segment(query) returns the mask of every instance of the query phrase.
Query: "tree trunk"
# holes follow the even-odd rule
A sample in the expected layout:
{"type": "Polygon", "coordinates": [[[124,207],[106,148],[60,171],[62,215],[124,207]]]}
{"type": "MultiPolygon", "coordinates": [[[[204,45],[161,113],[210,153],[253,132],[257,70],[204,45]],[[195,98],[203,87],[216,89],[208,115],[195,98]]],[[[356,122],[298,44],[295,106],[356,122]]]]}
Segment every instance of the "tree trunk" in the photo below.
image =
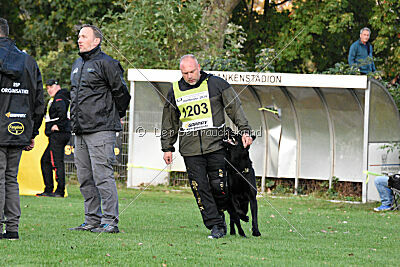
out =
{"type": "Polygon", "coordinates": [[[205,4],[203,15],[203,22],[207,25],[209,25],[210,33],[210,40],[206,41],[204,45],[204,48],[213,55],[216,55],[217,51],[223,47],[224,41],[224,33],[227,26],[229,20],[235,7],[239,4],[241,0],[208,0],[205,4]]]}

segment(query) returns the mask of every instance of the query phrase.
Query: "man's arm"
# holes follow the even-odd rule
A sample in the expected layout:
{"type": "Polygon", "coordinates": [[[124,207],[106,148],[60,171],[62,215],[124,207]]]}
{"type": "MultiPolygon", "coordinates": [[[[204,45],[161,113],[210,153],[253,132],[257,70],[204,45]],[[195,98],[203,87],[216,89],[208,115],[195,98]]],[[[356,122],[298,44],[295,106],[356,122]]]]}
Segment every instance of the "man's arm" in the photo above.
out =
{"type": "Polygon", "coordinates": [[[252,144],[253,139],[250,135],[251,131],[251,127],[249,126],[248,121],[242,108],[241,103],[238,96],[232,87],[230,87],[222,91],[222,97],[225,110],[228,116],[234,123],[238,128],[242,135],[242,141],[245,148],[252,144]]]}
{"type": "Polygon", "coordinates": [[[131,97],[127,88],[126,82],[124,81],[123,74],[124,70],[118,61],[114,60],[108,61],[104,64],[104,71],[107,80],[111,89],[111,93],[117,108],[120,118],[124,117],[131,98],[131,97]]]}
{"type": "Polygon", "coordinates": [[[39,133],[39,129],[42,123],[45,109],[43,91],[43,87],[41,73],[39,68],[35,61],[36,73],[36,88],[32,88],[35,92],[35,97],[33,101],[33,112],[32,116],[34,124],[33,125],[33,130],[31,139],[34,139],[39,133]]]}
{"type": "Polygon", "coordinates": [[[171,89],[168,94],[167,100],[164,106],[163,111],[162,121],[161,138],[161,142],[162,150],[164,153],[164,159],[167,164],[170,164],[172,160],[172,154],[175,150],[174,145],[177,141],[179,130],[179,114],[176,108],[175,101],[172,89],[171,89]]]}
{"type": "Polygon", "coordinates": [[[52,127],[51,130],[53,131],[57,131],[64,130],[62,126],[64,121],[65,122],[68,118],[67,117],[67,112],[68,112],[67,108],[67,104],[66,104],[64,99],[60,98],[56,98],[55,100],[54,98],[53,104],[56,110],[58,119],[52,127]]]}
{"type": "Polygon", "coordinates": [[[348,62],[350,66],[356,64],[357,62],[355,61],[356,57],[356,45],[352,44],[350,47],[348,58],[348,62]]]}

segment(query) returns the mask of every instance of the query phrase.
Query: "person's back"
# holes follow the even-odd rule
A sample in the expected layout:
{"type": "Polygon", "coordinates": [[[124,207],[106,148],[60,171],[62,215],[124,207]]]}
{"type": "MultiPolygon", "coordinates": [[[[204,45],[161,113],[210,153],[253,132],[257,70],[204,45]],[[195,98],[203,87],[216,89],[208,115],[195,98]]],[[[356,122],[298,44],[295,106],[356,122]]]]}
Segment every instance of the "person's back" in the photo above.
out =
{"type": "MultiPolygon", "coordinates": [[[[19,186],[17,181],[18,167],[22,152],[22,149],[29,150],[33,149],[35,136],[38,135],[38,131],[43,119],[44,111],[43,86],[40,71],[34,59],[17,48],[12,40],[8,38],[8,22],[0,17],[0,115],[0,157],[0,219],[5,218],[6,232],[0,235],[0,238],[11,239],[18,239],[20,234],[18,234],[19,220],[21,214],[19,198],[19,186]]],[[[0,223],[0,231],[3,232],[3,220],[0,223]]]]}
{"type": "Polygon", "coordinates": [[[0,60],[1,64],[0,69],[1,80],[0,84],[1,88],[0,99],[0,114],[6,114],[6,118],[2,117],[0,121],[0,146],[6,146],[13,145],[26,146],[30,144],[32,139],[37,135],[43,116],[43,89],[40,72],[35,60],[25,53],[19,50],[15,45],[13,41],[6,37],[0,37],[0,60]],[[3,104],[8,102],[8,105],[3,104]]]}

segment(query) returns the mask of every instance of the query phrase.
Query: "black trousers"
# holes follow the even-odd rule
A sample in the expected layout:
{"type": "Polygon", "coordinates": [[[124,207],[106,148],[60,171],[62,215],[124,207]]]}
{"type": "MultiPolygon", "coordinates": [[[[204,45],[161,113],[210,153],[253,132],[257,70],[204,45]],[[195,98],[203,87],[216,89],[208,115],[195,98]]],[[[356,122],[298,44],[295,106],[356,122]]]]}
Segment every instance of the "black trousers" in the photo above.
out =
{"type": "Polygon", "coordinates": [[[188,156],[184,157],[186,167],[190,184],[192,190],[204,222],[205,226],[210,229],[215,225],[224,226],[223,212],[226,208],[228,199],[227,184],[225,169],[225,150],[222,149],[215,152],[196,156],[188,156]]]}
{"type": "Polygon", "coordinates": [[[55,171],[57,186],[55,193],[60,193],[58,194],[64,195],[65,191],[65,178],[64,155],[64,151],[65,147],[70,139],[71,135],[70,133],[60,132],[53,132],[49,137],[49,143],[41,158],[41,168],[45,186],[44,192],[52,193],[54,188],[53,177],[53,170],[55,171]]]}

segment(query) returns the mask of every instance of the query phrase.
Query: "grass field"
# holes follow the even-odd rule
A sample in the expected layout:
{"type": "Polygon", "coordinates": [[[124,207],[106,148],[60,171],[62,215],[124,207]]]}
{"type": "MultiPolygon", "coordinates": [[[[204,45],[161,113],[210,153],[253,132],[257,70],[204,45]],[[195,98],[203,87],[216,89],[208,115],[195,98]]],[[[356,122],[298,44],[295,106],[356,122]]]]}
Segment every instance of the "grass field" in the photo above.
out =
{"type": "Polygon", "coordinates": [[[262,236],[257,238],[251,236],[251,223],[243,224],[248,238],[229,236],[216,240],[206,239],[209,232],[203,225],[194,199],[189,191],[185,190],[179,192],[157,187],[143,193],[128,207],[129,203],[139,194],[139,190],[119,189],[121,219],[119,226],[123,233],[98,235],[93,233],[68,231],[67,228],[79,225],[83,222],[83,201],[77,185],[69,185],[69,197],[64,199],[30,197],[26,196],[21,197],[22,214],[20,228],[20,241],[0,240],[1,266],[30,265],[64,265],[82,266],[107,265],[140,266],[182,266],[186,265],[213,266],[217,265],[228,266],[291,265],[353,265],[396,266],[400,261],[398,249],[400,238],[400,217],[398,212],[375,213],[371,210],[377,204],[358,204],[334,203],[309,197],[259,198],[259,225],[262,236]],[[288,225],[268,203],[269,202],[305,237],[303,238],[288,225]]]}

